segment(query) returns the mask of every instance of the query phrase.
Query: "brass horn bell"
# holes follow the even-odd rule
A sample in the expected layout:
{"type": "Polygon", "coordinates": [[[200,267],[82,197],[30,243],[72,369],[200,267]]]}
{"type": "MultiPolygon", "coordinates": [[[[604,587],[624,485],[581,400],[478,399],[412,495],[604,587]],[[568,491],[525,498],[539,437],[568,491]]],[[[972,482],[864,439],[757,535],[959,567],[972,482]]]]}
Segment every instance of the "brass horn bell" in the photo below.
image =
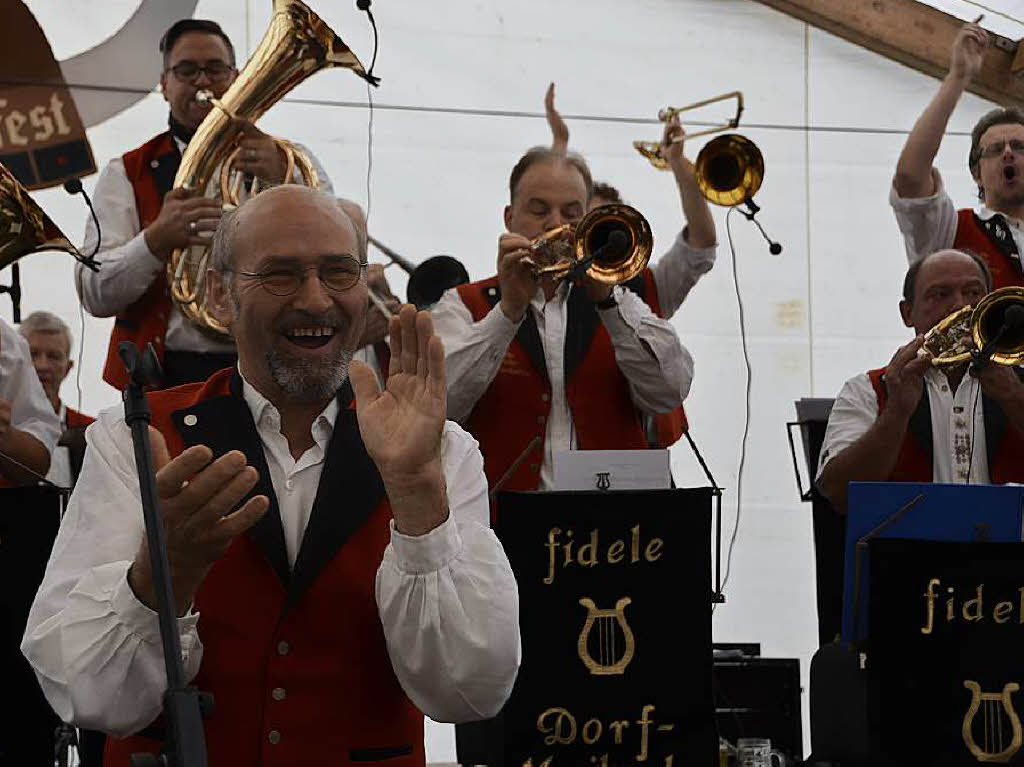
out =
{"type": "Polygon", "coordinates": [[[648,222],[640,212],[630,206],[622,204],[609,204],[594,208],[575,224],[565,224],[542,234],[531,243],[531,252],[547,265],[536,268],[537,276],[552,276],[558,281],[573,278],[582,273],[600,283],[615,285],[627,282],[642,272],[650,258],[653,246],[653,236],[648,222]],[[616,252],[605,248],[614,232],[620,232],[625,238],[626,247],[616,252]]]}
{"type": "Polygon", "coordinates": [[[699,152],[695,165],[697,184],[705,198],[713,204],[730,207],[742,204],[754,196],[760,187],[764,176],[764,163],[762,154],[754,142],[739,134],[725,134],[708,142],[699,152]]]}
{"type": "Polygon", "coordinates": [[[926,333],[923,344],[918,354],[931,356],[932,365],[936,367],[950,367],[969,362],[980,349],[991,353],[990,360],[997,364],[1010,366],[1019,365],[1024,361],[1024,332],[1017,330],[1006,333],[1001,337],[997,337],[1004,325],[1007,310],[1014,306],[1024,308],[1024,288],[1017,286],[1008,286],[991,292],[979,301],[977,306],[965,306],[949,315],[926,333]]]}

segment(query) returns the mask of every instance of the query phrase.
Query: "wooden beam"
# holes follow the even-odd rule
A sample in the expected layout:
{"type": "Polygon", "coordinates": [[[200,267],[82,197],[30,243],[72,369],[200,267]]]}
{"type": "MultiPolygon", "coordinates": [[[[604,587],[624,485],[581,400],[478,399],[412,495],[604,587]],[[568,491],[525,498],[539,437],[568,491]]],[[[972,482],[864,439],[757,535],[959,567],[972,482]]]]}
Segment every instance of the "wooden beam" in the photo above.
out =
{"type": "MultiPolygon", "coordinates": [[[[948,71],[953,42],[964,21],[915,0],[755,0],[761,3],[936,78],[944,78],[948,71]]],[[[1024,106],[1024,79],[1017,76],[1013,67],[1019,45],[1014,41],[991,32],[993,42],[986,54],[981,70],[968,86],[968,90],[982,97],[1004,105],[1024,106]]]]}

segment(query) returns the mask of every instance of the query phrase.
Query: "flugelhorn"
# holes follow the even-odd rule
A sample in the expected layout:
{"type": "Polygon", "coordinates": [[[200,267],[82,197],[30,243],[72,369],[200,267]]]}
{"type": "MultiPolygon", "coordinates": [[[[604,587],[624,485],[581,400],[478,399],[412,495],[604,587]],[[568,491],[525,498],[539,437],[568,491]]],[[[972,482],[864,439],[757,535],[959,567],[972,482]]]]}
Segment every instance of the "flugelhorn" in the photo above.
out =
{"type": "Polygon", "coordinates": [[[0,163],[0,269],[5,268],[24,256],[40,251],[55,250],[66,252],[91,269],[96,270],[97,266],[93,260],[83,256],[36,202],[32,198],[26,189],[8,169],[0,163]]]}
{"type": "MultiPolygon", "coordinates": [[[[760,187],[764,176],[764,163],[762,154],[754,142],[739,134],[730,133],[713,139],[702,148],[695,163],[698,185],[703,195],[712,203],[729,207],[741,204],[753,197],[760,187]]],[[[682,107],[668,107],[659,111],[658,119],[666,123],[679,114],[732,98],[736,98],[736,110],[733,117],[721,124],[674,139],[675,143],[732,129],[738,126],[744,108],[742,92],[734,91],[682,107]]],[[[668,170],[669,166],[659,142],[634,141],[633,146],[659,170],[668,170]]]]}
{"type": "Polygon", "coordinates": [[[917,353],[921,356],[929,356],[934,367],[952,367],[972,361],[980,355],[997,364],[1011,366],[1024,363],[1024,328],[1019,321],[1024,311],[1024,287],[1010,286],[995,290],[980,300],[976,306],[965,306],[948,315],[925,334],[923,344],[917,353]],[[1012,307],[1014,312],[1006,314],[1012,307]]]}
{"type": "MultiPolygon", "coordinates": [[[[222,202],[229,207],[237,197],[238,187],[229,181],[230,161],[240,136],[235,118],[254,122],[294,87],[319,70],[331,67],[347,68],[375,86],[378,80],[366,73],[357,56],[315,13],[299,0],[274,0],[271,22],[261,41],[238,76],[220,100],[210,99],[214,105],[185,149],[174,183],[175,188],[191,189],[212,197],[222,194],[222,202]],[[218,165],[221,169],[219,188],[212,188],[211,180],[218,165]]],[[[206,306],[206,287],[205,274],[209,256],[209,247],[192,247],[174,251],[167,266],[171,297],[184,315],[200,329],[216,336],[227,335],[227,330],[211,315],[206,306]]],[[[299,167],[305,183],[314,186],[318,181],[311,160],[295,145],[277,140],[289,161],[289,169],[299,167]]]]}
{"type": "Polygon", "coordinates": [[[531,242],[529,261],[533,266],[538,277],[546,277],[559,281],[567,279],[574,280],[584,275],[600,283],[615,285],[627,282],[640,273],[647,266],[653,247],[653,238],[649,224],[641,213],[630,206],[622,204],[610,204],[594,208],[575,224],[565,224],[544,233],[531,242]]]}

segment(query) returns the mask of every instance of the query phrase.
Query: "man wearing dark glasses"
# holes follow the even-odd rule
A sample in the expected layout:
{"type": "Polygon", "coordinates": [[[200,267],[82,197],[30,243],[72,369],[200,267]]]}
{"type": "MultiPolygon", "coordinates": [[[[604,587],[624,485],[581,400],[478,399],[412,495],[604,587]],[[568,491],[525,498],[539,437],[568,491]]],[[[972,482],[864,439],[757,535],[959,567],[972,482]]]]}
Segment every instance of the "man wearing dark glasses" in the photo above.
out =
{"type": "MultiPolygon", "coordinates": [[[[150,394],[153,448],[186,673],[197,688],[214,693],[215,713],[204,721],[210,764],[352,765],[365,762],[424,767],[423,716],[456,723],[495,715],[511,691],[520,659],[517,588],[507,557],[488,525],[487,485],[478,444],[447,418],[444,349],[427,313],[406,306],[391,324],[392,361],[383,393],[369,367],[351,359],[366,321],[366,243],[335,198],[304,187],[287,184],[262,193],[223,217],[212,248],[208,307],[236,338],[239,364],[198,383],[150,394]]],[[[117,408],[102,412],[92,428],[85,463],[30,616],[23,647],[53,708],[66,721],[111,732],[104,764],[126,765],[132,753],[158,749],[163,665],[129,429],[117,408]]]]}
{"type": "MultiPolygon", "coordinates": [[[[132,340],[141,348],[152,342],[163,364],[165,387],[204,380],[214,371],[235,362],[234,342],[212,337],[191,324],[172,303],[167,290],[166,263],[175,249],[208,243],[222,213],[217,200],[172,189],[184,149],[212,106],[195,98],[199,90],[209,90],[216,97],[222,97],[238,74],[234,48],[217,22],[188,18],[174,24],[161,39],[159,49],[164,59],[160,88],[169,108],[168,129],[136,149],[110,161],[97,182],[93,196],[101,233],[89,218],[82,252],[92,252],[99,235],[103,236],[97,258],[102,264],[100,271],[76,270],[76,284],[83,306],[95,317],[116,317],[103,376],[108,383],[122,389],[127,380],[116,350],[121,340],[132,340]]],[[[282,182],[288,166],[272,138],[246,123],[235,168],[270,184],[282,182]]],[[[331,181],[314,157],[322,191],[332,191],[331,181]]]]}

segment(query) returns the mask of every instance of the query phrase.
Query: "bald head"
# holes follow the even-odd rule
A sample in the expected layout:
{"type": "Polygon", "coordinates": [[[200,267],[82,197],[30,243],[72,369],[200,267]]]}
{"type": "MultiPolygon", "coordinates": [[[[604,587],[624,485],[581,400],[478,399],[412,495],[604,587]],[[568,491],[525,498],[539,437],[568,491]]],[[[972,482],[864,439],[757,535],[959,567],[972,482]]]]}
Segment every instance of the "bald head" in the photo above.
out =
{"type": "Polygon", "coordinates": [[[991,290],[991,276],[984,262],[976,255],[961,250],[947,249],[932,253],[910,267],[904,281],[904,297],[900,304],[900,311],[906,326],[914,328],[917,333],[924,333],[950,314],[964,306],[975,304],[991,290]]]}
{"type": "Polygon", "coordinates": [[[339,199],[315,189],[295,184],[284,184],[265,190],[222,217],[212,242],[210,268],[222,273],[232,271],[235,263],[234,255],[236,247],[245,247],[245,242],[259,241],[270,228],[285,228],[293,231],[311,225],[335,229],[352,243],[350,254],[362,261],[366,261],[365,224],[361,209],[353,202],[339,199]],[[238,242],[240,234],[244,242],[238,242]]]}

